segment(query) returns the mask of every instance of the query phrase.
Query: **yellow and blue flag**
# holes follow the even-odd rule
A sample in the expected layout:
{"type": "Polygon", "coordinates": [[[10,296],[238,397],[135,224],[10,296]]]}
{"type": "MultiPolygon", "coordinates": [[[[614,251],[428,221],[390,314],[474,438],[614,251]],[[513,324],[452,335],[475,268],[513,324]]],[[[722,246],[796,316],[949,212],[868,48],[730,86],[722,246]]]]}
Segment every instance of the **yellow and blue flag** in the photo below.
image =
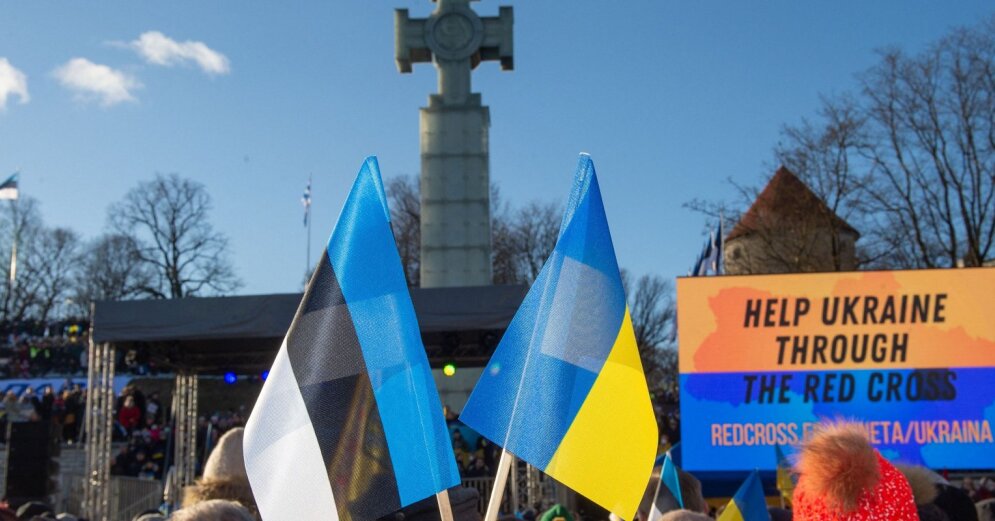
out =
{"type": "Polygon", "coordinates": [[[792,473],[790,464],[782,449],[781,445],[777,444],[775,448],[777,462],[776,467],[776,486],[785,501],[790,504],[796,484],[796,477],[792,473]]]}
{"type": "Polygon", "coordinates": [[[431,373],[389,221],[389,212],[376,159],[372,156],[365,161],[310,282],[247,423],[243,443],[245,467],[260,514],[265,519],[372,521],[461,482],[436,387],[431,373]]]}
{"type": "Polygon", "coordinates": [[[657,427],[633,331],[594,166],[588,155],[582,155],[555,247],[507,329],[459,418],[488,439],[624,519],[633,518],[650,477],[658,442],[657,427]]]}
{"type": "Polygon", "coordinates": [[[757,471],[753,471],[738,490],[717,521],[769,521],[770,517],[767,508],[761,480],[757,471]]]}

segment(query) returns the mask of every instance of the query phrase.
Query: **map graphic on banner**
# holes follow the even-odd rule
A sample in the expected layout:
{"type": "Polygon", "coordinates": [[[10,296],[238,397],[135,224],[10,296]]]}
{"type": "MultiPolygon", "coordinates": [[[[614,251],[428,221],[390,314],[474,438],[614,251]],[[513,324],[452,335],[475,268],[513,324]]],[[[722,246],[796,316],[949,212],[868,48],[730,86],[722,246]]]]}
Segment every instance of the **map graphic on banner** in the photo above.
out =
{"type": "Polygon", "coordinates": [[[694,277],[677,279],[683,467],[690,470],[732,470],[775,469],[777,445],[790,452],[821,419],[849,418],[862,422],[875,446],[889,459],[941,469],[995,468],[995,384],[995,320],[991,310],[995,287],[995,268],[752,276],[694,277]]]}

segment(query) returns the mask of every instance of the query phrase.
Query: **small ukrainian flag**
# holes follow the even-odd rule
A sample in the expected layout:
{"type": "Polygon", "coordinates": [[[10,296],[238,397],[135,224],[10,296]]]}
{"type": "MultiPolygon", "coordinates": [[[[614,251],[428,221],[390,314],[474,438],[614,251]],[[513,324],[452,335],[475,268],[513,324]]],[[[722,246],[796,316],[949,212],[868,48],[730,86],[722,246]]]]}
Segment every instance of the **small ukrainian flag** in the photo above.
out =
{"type": "Polygon", "coordinates": [[[753,471],[738,490],[717,521],[769,521],[770,517],[766,505],[766,501],[758,471],[753,471]]]}

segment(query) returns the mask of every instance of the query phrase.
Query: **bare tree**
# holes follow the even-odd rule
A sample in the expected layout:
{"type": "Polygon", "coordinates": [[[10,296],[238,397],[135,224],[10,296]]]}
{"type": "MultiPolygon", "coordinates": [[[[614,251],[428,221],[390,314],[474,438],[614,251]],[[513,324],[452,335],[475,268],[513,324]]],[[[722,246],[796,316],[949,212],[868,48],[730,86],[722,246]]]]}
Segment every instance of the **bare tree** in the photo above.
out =
{"type": "Polygon", "coordinates": [[[44,229],[37,201],[32,197],[23,196],[17,201],[11,201],[4,209],[4,218],[0,223],[0,272],[3,278],[2,318],[4,322],[19,322],[26,318],[36,299],[37,281],[29,268],[31,264],[25,265],[24,260],[30,256],[35,245],[34,238],[44,229]],[[11,281],[12,257],[12,248],[17,237],[17,260],[15,280],[11,281]]]}
{"type": "Polygon", "coordinates": [[[923,53],[911,57],[895,49],[883,52],[881,62],[863,76],[863,91],[872,142],[865,148],[874,178],[867,191],[871,199],[868,208],[881,216],[881,221],[906,247],[898,252],[910,255],[902,263],[917,267],[949,267],[959,265],[977,266],[992,258],[995,235],[995,19],[974,28],[958,29],[923,53]]]}
{"type": "Polygon", "coordinates": [[[562,210],[560,206],[554,203],[533,201],[515,211],[501,207],[492,220],[492,253],[495,283],[512,284],[532,284],[554,248],[559,235],[562,210]]]}
{"type": "Polygon", "coordinates": [[[491,228],[491,247],[492,279],[494,284],[521,284],[516,266],[516,251],[510,204],[504,201],[499,188],[496,184],[492,184],[490,188],[491,228]]]}
{"type": "Polygon", "coordinates": [[[175,174],[165,175],[157,174],[153,180],[140,183],[126,194],[123,200],[111,206],[109,210],[109,223],[114,233],[131,238],[137,246],[137,259],[155,275],[138,290],[143,294],[156,298],[178,298],[208,294],[225,294],[233,291],[241,285],[228,258],[228,238],[215,230],[207,218],[211,205],[210,197],[203,185],[175,174]]]}
{"type": "Polygon", "coordinates": [[[33,297],[36,317],[42,324],[47,323],[52,314],[72,295],[72,286],[77,275],[81,240],[76,232],[66,228],[45,228],[33,239],[34,245],[28,250],[29,254],[25,259],[25,268],[31,275],[35,288],[33,297]]]}
{"type": "MultiPolygon", "coordinates": [[[[896,49],[882,51],[879,62],[862,75],[860,93],[823,100],[816,118],[782,128],[781,141],[774,149],[775,159],[799,176],[830,209],[862,233],[857,248],[858,267],[880,268],[925,268],[982,265],[995,259],[995,18],[974,27],[957,29],[922,53],[910,55],[896,49]]],[[[812,271],[808,268],[831,257],[834,269],[841,269],[839,222],[830,219],[819,225],[811,215],[799,220],[778,219],[768,225],[766,246],[749,254],[783,261],[783,271],[812,271]],[[831,230],[828,249],[814,233],[815,228],[831,230]]],[[[726,204],[694,200],[687,206],[712,214],[726,204]]],[[[731,206],[737,211],[751,204],[757,191],[749,187],[741,200],[731,206]]]]}
{"type": "Polygon", "coordinates": [[[672,340],[676,323],[676,304],[673,283],[657,275],[643,275],[633,282],[632,277],[626,270],[622,270],[621,275],[627,299],[632,324],[644,371],[652,391],[659,392],[672,389],[676,384],[677,377],[676,354],[672,340]]]}
{"type": "Polygon", "coordinates": [[[76,306],[75,312],[85,315],[90,312],[90,303],[99,300],[118,300],[136,297],[141,293],[141,288],[150,287],[153,277],[148,265],[141,262],[138,246],[132,237],[116,234],[104,234],[91,242],[86,246],[79,262],[79,277],[75,286],[73,300],[76,306]]]}
{"type": "MultiPolygon", "coordinates": [[[[856,100],[849,96],[842,96],[834,99],[823,97],[815,122],[804,118],[799,125],[782,126],[781,139],[773,151],[777,162],[796,174],[819,199],[828,211],[809,211],[788,223],[780,224],[802,228],[786,235],[795,238],[787,248],[786,255],[777,255],[777,244],[783,245],[784,233],[779,241],[769,238],[765,242],[771,245],[768,251],[779,258],[787,268],[783,271],[816,271],[815,266],[826,267],[826,262],[813,262],[812,256],[826,256],[829,260],[829,267],[835,271],[854,268],[845,261],[854,253],[849,242],[842,237],[849,232],[848,224],[859,230],[871,230],[874,221],[865,211],[866,195],[863,190],[871,179],[861,163],[860,150],[866,146],[865,119],[856,100]]],[[[881,242],[865,240],[857,253],[857,265],[875,264],[882,255],[881,242]]],[[[776,228],[771,222],[767,229],[776,228]]]]}
{"type": "Polygon", "coordinates": [[[417,177],[409,176],[400,176],[390,180],[385,188],[389,202],[392,230],[401,260],[408,286],[416,287],[420,285],[420,203],[417,177]]]}
{"type": "MultiPolygon", "coordinates": [[[[518,209],[514,209],[502,200],[500,189],[492,184],[490,191],[493,283],[498,284],[529,284],[535,279],[555,245],[559,231],[561,208],[553,203],[532,202],[518,209]]],[[[420,250],[420,205],[417,178],[409,176],[393,178],[387,183],[386,190],[390,205],[392,229],[409,286],[419,286],[420,250]]]]}

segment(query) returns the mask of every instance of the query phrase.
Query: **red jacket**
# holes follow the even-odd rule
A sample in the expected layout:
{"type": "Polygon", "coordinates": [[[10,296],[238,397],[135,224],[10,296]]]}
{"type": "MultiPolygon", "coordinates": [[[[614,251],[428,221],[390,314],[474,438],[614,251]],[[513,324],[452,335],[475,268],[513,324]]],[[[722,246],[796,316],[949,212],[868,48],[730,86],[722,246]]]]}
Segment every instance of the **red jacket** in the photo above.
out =
{"type": "Polygon", "coordinates": [[[118,420],[122,426],[130,431],[131,430],[138,426],[141,419],[141,411],[136,405],[131,407],[124,407],[120,410],[118,420]]]}

